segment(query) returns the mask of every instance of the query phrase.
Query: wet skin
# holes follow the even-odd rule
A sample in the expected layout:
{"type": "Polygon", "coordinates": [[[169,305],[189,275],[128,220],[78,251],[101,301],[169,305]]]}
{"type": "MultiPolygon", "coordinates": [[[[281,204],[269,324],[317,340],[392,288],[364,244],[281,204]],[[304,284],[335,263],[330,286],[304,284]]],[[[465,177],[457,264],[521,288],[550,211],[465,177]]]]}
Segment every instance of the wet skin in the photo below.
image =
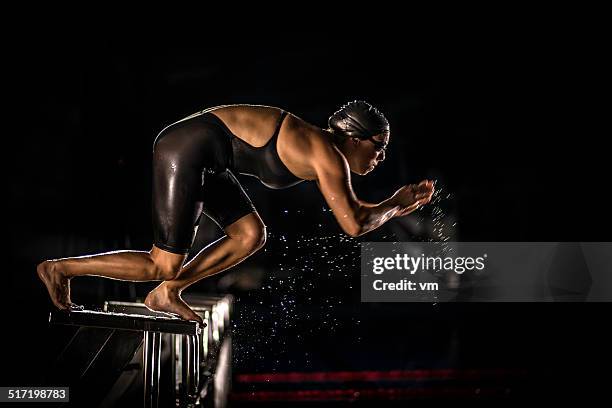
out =
{"type": "MultiPolygon", "coordinates": [[[[37,266],[37,274],[45,286],[54,305],[60,309],[66,310],[72,307],[70,296],[70,280],[76,276],[91,275],[131,281],[163,281],[145,298],[145,304],[149,309],[178,316],[187,320],[195,320],[201,322],[201,318],[182,300],[181,293],[190,285],[201,279],[228,269],[249,257],[264,245],[266,235],[265,226],[258,213],[254,212],[243,217],[226,228],[224,237],[210,244],[185,265],[186,255],[175,254],[153,246],[150,251],[118,251],[89,256],[44,261],[37,266]]],[[[280,131],[278,142],[279,157],[295,175],[306,180],[318,180],[317,167],[314,161],[323,157],[310,150],[310,146],[332,144],[328,130],[317,128],[290,114],[280,131]]],[[[385,158],[385,149],[390,137],[389,133],[372,136],[375,141],[348,138],[333,144],[352,173],[365,175],[374,170],[385,158]]],[[[262,145],[267,141],[255,139],[258,135],[271,133],[277,118],[277,110],[244,108],[244,114],[234,106],[225,111],[217,112],[233,129],[253,129],[250,138],[244,131],[248,141],[255,145],[262,145]],[[252,122],[245,119],[251,116],[263,118],[259,121],[252,122]],[[260,124],[265,131],[255,132],[260,124]]],[[[424,180],[416,185],[407,185],[396,191],[392,198],[395,205],[401,207],[394,216],[404,216],[430,201],[434,190],[433,182],[424,180]]],[[[331,191],[333,202],[352,195],[351,191],[331,191]]],[[[371,205],[360,201],[363,206],[371,205]]]]}

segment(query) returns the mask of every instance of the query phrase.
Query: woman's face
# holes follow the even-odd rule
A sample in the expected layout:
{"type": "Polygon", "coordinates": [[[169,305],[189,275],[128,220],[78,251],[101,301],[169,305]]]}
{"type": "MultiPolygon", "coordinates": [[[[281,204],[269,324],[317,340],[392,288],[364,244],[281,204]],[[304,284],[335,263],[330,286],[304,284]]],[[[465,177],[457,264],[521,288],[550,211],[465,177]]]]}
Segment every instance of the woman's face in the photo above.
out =
{"type": "Polygon", "coordinates": [[[352,150],[349,161],[351,171],[360,175],[364,175],[374,170],[385,158],[385,151],[391,135],[388,133],[382,133],[371,137],[375,142],[369,139],[365,139],[351,138],[351,144],[352,150]]]}

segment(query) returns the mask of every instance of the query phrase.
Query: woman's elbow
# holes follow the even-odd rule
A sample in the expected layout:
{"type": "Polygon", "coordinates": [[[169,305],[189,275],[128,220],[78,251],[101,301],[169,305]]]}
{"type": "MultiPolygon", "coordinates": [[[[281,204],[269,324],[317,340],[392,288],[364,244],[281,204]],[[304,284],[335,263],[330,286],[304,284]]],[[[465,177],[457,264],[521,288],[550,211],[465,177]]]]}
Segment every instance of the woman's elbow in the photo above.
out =
{"type": "Polygon", "coordinates": [[[343,228],[346,234],[354,238],[361,236],[363,234],[363,230],[361,226],[357,223],[353,223],[349,225],[348,225],[343,228]]]}
{"type": "Polygon", "coordinates": [[[338,216],[338,220],[340,225],[346,234],[352,237],[357,237],[364,234],[364,230],[362,220],[358,211],[353,214],[347,213],[340,219],[338,216]]]}

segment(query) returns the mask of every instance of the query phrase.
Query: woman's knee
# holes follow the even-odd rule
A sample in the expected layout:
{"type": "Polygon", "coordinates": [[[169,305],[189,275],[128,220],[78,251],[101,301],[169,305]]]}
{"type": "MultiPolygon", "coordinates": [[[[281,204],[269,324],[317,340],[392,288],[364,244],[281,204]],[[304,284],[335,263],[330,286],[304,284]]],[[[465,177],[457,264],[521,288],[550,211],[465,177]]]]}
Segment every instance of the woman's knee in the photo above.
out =
{"type": "Polygon", "coordinates": [[[151,264],[151,269],[153,280],[172,280],[177,276],[186,258],[186,255],[172,253],[161,249],[155,246],[154,245],[150,252],[152,265],[151,264]]]}
{"type": "Polygon", "coordinates": [[[225,229],[226,234],[231,238],[239,242],[243,249],[247,252],[254,252],[261,248],[265,245],[267,233],[265,225],[259,216],[256,212],[252,212],[232,224],[225,229]]]}
{"type": "Polygon", "coordinates": [[[266,239],[267,234],[265,225],[262,223],[261,225],[249,227],[244,230],[237,238],[245,250],[250,253],[256,251],[260,249],[265,245],[266,239]]]}

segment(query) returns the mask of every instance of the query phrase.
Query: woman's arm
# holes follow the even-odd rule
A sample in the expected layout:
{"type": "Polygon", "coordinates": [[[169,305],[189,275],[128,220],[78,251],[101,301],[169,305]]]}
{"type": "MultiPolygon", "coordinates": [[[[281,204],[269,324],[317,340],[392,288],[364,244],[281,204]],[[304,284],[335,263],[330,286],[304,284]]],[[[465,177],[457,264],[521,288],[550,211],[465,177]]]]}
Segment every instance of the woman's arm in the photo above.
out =
{"type": "Polygon", "coordinates": [[[342,229],[350,236],[357,237],[375,229],[405,209],[396,202],[396,198],[392,197],[377,204],[364,202],[356,197],[350,181],[350,168],[344,156],[333,146],[326,143],[316,143],[312,144],[312,165],[317,175],[317,185],[342,229]]]}
{"type": "Polygon", "coordinates": [[[379,203],[368,203],[361,200],[358,200],[361,206],[361,220],[360,218],[361,231],[357,236],[362,235],[375,229],[382,225],[390,219],[399,215],[403,208],[396,202],[394,197],[389,197],[389,198],[379,203]]]}

